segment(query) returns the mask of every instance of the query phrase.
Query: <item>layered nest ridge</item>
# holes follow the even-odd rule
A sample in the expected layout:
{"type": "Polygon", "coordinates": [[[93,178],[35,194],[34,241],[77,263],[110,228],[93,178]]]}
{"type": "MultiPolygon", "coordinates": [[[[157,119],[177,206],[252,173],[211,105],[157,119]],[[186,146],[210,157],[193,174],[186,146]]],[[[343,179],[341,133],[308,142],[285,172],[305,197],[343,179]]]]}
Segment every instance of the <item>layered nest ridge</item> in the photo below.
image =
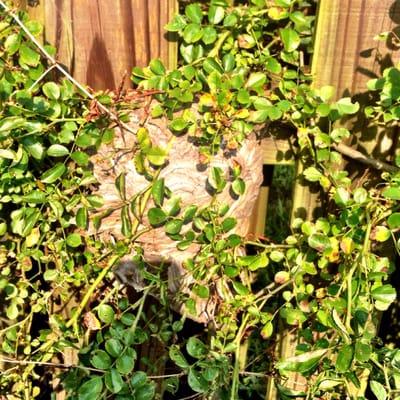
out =
{"type": "MultiPolygon", "coordinates": [[[[199,149],[189,135],[175,136],[168,127],[169,121],[166,117],[152,118],[148,116],[148,107],[143,107],[131,111],[129,125],[134,131],[144,126],[147,130],[153,146],[169,147],[168,159],[158,175],[165,180],[165,185],[170,191],[172,195],[180,198],[180,207],[183,211],[188,205],[195,205],[201,208],[209,206],[213,201],[230,207],[227,215],[237,219],[237,225],[231,233],[236,233],[242,236],[248,234],[250,219],[262,181],[262,168],[263,160],[260,142],[255,133],[250,134],[237,150],[228,152],[221,148],[208,164],[202,164],[199,149]],[[213,193],[208,184],[208,176],[212,167],[222,168],[225,178],[229,180],[232,169],[235,165],[240,165],[242,178],[246,186],[244,194],[238,197],[233,194],[229,184],[218,194],[213,193]]],[[[121,239],[121,198],[115,183],[117,177],[121,174],[125,174],[126,188],[126,198],[131,198],[147,189],[150,183],[146,176],[138,172],[134,162],[135,151],[138,147],[136,136],[117,127],[112,144],[102,144],[92,159],[94,174],[99,183],[97,193],[104,198],[104,207],[97,211],[106,215],[102,220],[99,229],[95,230],[91,226],[91,234],[96,233],[102,240],[121,239]]],[[[166,263],[170,265],[168,272],[169,287],[172,292],[189,286],[192,280],[182,265],[185,260],[196,257],[200,245],[194,243],[184,251],[176,249],[177,243],[166,234],[163,226],[151,227],[147,217],[147,210],[155,206],[151,198],[140,222],[139,230],[146,231],[136,241],[144,250],[144,260],[149,263],[166,263]]],[[[192,226],[188,224],[181,229],[183,234],[192,226]]],[[[201,118],[193,106],[192,111],[201,118]]]]}

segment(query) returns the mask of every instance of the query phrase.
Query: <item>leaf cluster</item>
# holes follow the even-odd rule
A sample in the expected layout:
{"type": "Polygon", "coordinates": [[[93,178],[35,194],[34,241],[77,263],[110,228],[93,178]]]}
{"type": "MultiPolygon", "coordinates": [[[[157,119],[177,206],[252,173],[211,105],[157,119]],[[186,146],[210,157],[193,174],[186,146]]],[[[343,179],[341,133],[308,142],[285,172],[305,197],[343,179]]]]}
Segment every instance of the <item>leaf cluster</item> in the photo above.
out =
{"type": "MultiPolygon", "coordinates": [[[[379,312],[387,310],[396,299],[396,291],[389,278],[394,269],[393,254],[387,254],[386,245],[391,242],[398,252],[400,173],[384,172],[378,186],[355,185],[344,168],[338,146],[354,134],[340,124],[342,117],[362,116],[374,124],[397,123],[400,93],[399,71],[392,67],[367,85],[376,95],[364,110],[350,98],[335,100],[333,87],[311,88],[309,75],[301,61],[305,52],[310,52],[313,17],[306,14],[310,4],[296,0],[252,1],[233,7],[223,0],[213,0],[206,4],[191,1],[165,28],[179,37],[181,60],[179,67],[169,72],[160,60],[153,60],[146,68],[134,68],[131,79],[140,90],[152,90],[157,101],[150,110],[152,118],[167,117],[171,133],[188,136],[197,144],[206,164],[218,151],[234,151],[258,127],[278,122],[291,129],[305,180],[319,187],[328,205],[325,216],[311,221],[298,218],[292,221],[292,233],[280,244],[260,238],[251,241],[234,233],[237,223],[226,204],[219,204],[217,197],[228,185],[233,197],[240,197],[247,189],[238,166],[227,177],[219,166],[210,168],[207,183],[214,195],[208,207],[199,208],[195,203],[184,208],[159,175],[168,160],[168,149],[153,145],[145,126],[136,131],[137,147],[131,150],[136,169],[148,179],[149,187],[133,199],[127,197],[125,174],[120,174],[114,183],[121,200],[122,240],[105,243],[86,233],[90,224],[98,227],[108,211],[99,216],[95,211],[104,206],[104,200],[93,193],[97,183],[90,167],[90,155],[103,144],[113,145],[113,126],[108,117],[96,111],[96,105],[67,79],[59,79],[47,61],[9,13],[3,12],[0,27],[0,292],[3,315],[0,328],[1,352],[8,360],[0,381],[0,391],[30,398],[38,397],[44,379],[34,368],[48,364],[52,355],[61,356],[65,349],[79,348],[79,361],[61,379],[71,399],[114,397],[118,399],[150,399],[157,396],[154,381],[150,377],[151,361],[138,357],[140,345],[156,340],[168,349],[168,357],[174,364],[174,372],[163,380],[162,388],[176,395],[183,379],[194,392],[207,396],[238,398],[239,389],[252,392],[255,387],[246,387],[246,374],[275,374],[280,398],[364,398],[362,374],[370,374],[370,389],[378,400],[396,398],[399,388],[399,353],[378,341],[379,312]],[[199,299],[216,305],[208,334],[181,339],[184,321],[172,315],[162,267],[146,264],[139,243],[138,226],[147,217],[150,229],[162,228],[182,252],[194,243],[199,249],[195,257],[185,261],[184,266],[193,279],[189,293],[173,300],[185,304],[187,313],[196,314],[199,299]],[[268,362],[253,363],[242,372],[241,345],[250,339],[250,348],[272,353],[275,334],[280,324],[289,327],[297,336],[296,354],[280,361],[273,355],[268,362]],[[112,269],[126,254],[131,254],[143,284],[137,303],[127,301],[124,286],[115,281],[112,269]],[[304,391],[293,391],[287,383],[293,371],[306,376],[309,384],[304,391]],[[150,292],[161,302],[145,313],[144,307],[150,292]],[[269,370],[257,370],[257,365],[268,366],[269,370]]],[[[129,106],[102,92],[96,101],[113,108],[125,122],[129,106]]],[[[40,35],[42,27],[20,12],[20,19],[33,35],[40,35]]],[[[249,351],[249,358],[259,360],[260,354],[249,351]]]]}

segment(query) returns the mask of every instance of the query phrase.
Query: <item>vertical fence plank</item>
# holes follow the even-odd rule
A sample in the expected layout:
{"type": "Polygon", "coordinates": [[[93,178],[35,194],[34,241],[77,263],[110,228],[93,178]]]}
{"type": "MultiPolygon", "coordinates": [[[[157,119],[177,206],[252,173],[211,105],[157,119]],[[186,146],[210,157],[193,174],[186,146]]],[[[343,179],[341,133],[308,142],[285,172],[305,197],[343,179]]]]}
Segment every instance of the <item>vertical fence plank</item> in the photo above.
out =
{"type": "MultiPolygon", "coordinates": [[[[259,192],[258,196],[251,218],[249,228],[249,233],[255,237],[264,236],[265,232],[267,211],[268,209],[268,201],[273,172],[273,165],[263,165],[263,182],[259,192]]],[[[239,359],[239,366],[240,370],[245,370],[246,368],[248,347],[251,339],[249,337],[240,344],[239,359]]]]}
{"type": "Polygon", "coordinates": [[[254,211],[251,217],[250,228],[249,232],[257,237],[263,235],[265,230],[267,210],[268,205],[269,191],[269,186],[264,186],[264,185],[260,187],[259,194],[256,203],[254,207],[254,211]]]}
{"type": "MultiPolygon", "coordinates": [[[[380,41],[373,39],[380,33],[393,31],[397,36],[400,20],[400,2],[392,0],[321,0],[319,12],[312,72],[315,86],[332,85],[336,87],[336,97],[353,96],[362,103],[365,101],[366,84],[368,80],[380,76],[384,68],[397,64],[400,59],[400,54],[398,40],[395,35],[389,35],[388,40],[380,41]]],[[[351,143],[361,151],[379,158],[391,156],[395,132],[391,130],[384,129],[377,132],[364,121],[359,122],[349,121],[354,134],[351,143]]]]}
{"type": "Polygon", "coordinates": [[[132,14],[135,18],[132,22],[133,35],[134,39],[135,47],[135,65],[142,66],[144,65],[146,61],[150,59],[149,34],[148,29],[149,25],[147,17],[148,17],[148,5],[147,1],[143,2],[142,0],[131,0],[131,6],[132,14]]]}
{"type": "MultiPolygon", "coordinates": [[[[104,89],[114,89],[118,87],[123,77],[129,75],[133,66],[146,66],[151,58],[160,58],[169,67],[174,67],[177,63],[177,42],[169,42],[163,27],[177,10],[177,0],[43,0],[35,6],[30,6],[26,0],[19,0],[19,6],[28,10],[32,18],[40,20],[45,25],[44,40],[57,47],[57,60],[67,67],[77,80],[88,85],[97,90],[104,89]]],[[[124,85],[129,87],[129,78],[124,85]]]]}
{"type": "Polygon", "coordinates": [[[386,67],[399,59],[398,48],[393,44],[391,39],[385,42],[374,40],[374,37],[380,33],[390,31],[397,27],[400,14],[400,2],[392,0],[320,0],[317,30],[315,38],[314,55],[312,70],[314,77],[314,83],[316,87],[330,84],[335,86],[337,90],[337,96],[352,95],[365,91],[366,82],[374,76],[381,73],[382,66],[386,67]]]}
{"type": "Polygon", "coordinates": [[[250,228],[250,233],[256,236],[263,236],[265,233],[267,210],[268,208],[268,203],[269,193],[271,185],[274,166],[272,165],[264,165],[263,172],[263,181],[256,204],[255,204],[253,213],[251,217],[250,228]]]}

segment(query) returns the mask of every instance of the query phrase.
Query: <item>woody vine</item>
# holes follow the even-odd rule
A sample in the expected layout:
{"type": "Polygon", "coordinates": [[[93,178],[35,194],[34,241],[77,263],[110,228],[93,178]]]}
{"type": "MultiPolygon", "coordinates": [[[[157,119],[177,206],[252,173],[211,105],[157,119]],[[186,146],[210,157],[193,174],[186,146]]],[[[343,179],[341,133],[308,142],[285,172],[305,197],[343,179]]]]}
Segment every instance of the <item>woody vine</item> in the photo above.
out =
{"type": "MultiPolygon", "coordinates": [[[[349,98],[332,101],[333,87],[314,88],[301,59],[312,50],[313,6],[302,0],[254,0],[234,7],[222,0],[211,0],[209,4],[189,3],[165,28],[180,37],[181,65],[168,72],[160,60],[153,60],[147,68],[133,68],[132,79],[135,91],[93,94],[76,81],[54,59],[54,49],[37,41],[42,27],[4,1],[0,1],[0,112],[0,293],[2,300],[0,393],[15,398],[32,399],[52,390],[65,390],[68,399],[148,399],[177,394],[185,385],[199,398],[262,398],[266,379],[274,375],[280,398],[365,398],[366,384],[378,400],[399,398],[400,352],[376,339],[380,312],[387,310],[397,297],[389,278],[395,267],[394,258],[385,256],[383,245],[390,242],[398,252],[400,183],[397,157],[392,165],[364,156],[344,145],[352,133],[339,125],[343,117],[363,114],[374,124],[396,125],[399,119],[400,73],[396,68],[387,69],[381,78],[370,81],[368,89],[375,94],[374,101],[363,109],[349,98]],[[157,99],[148,114],[153,118],[167,118],[173,135],[189,135],[197,143],[203,164],[207,166],[221,149],[238,150],[251,132],[273,132],[277,125],[291,130],[305,180],[320,187],[330,207],[325,216],[313,221],[293,220],[292,234],[279,244],[260,238],[252,240],[232,233],[237,221],[226,216],[230,208],[214,199],[206,209],[194,205],[183,210],[159,176],[168,160],[168,147],[153,146],[145,127],[133,131],[129,124],[129,111],[142,105],[143,97],[157,99]],[[170,302],[184,303],[188,314],[196,312],[193,296],[187,293],[171,300],[165,278],[166,265],[149,267],[138,244],[141,220],[146,217],[152,227],[162,226],[181,251],[193,243],[200,245],[199,254],[183,264],[196,280],[191,288],[197,298],[211,300],[215,281],[222,281],[229,295],[221,300],[211,325],[203,333],[183,339],[186,317],[171,312],[170,302]],[[150,184],[137,198],[127,199],[124,174],[115,181],[121,201],[122,239],[107,242],[85,232],[91,224],[99,224],[106,214],[95,214],[105,203],[97,193],[90,156],[102,146],[112,146],[116,129],[135,135],[137,142],[133,159],[150,184]],[[380,182],[372,187],[354,186],[343,168],[343,154],[380,171],[380,182]],[[142,281],[134,300],[128,298],[126,286],[116,279],[113,272],[121,259],[131,254],[142,281]],[[151,365],[138,355],[139,348],[154,339],[166,349],[171,370],[161,375],[151,374],[151,365]],[[278,324],[290,327],[299,338],[295,356],[284,359],[272,355],[278,324]],[[293,372],[307,377],[308,385],[301,391],[290,389],[293,372]],[[143,312],[151,294],[158,299],[150,313],[143,312]],[[60,386],[51,389],[49,384],[56,375],[61,378],[60,386]],[[251,340],[246,359],[241,350],[245,340],[251,340]],[[186,109],[194,103],[198,106],[198,117],[186,109]],[[191,228],[181,235],[183,225],[191,228]],[[248,256],[237,250],[247,248],[248,256]]],[[[239,165],[228,178],[218,167],[211,167],[208,182],[216,194],[229,185],[235,197],[243,196],[247,188],[239,165]]]]}

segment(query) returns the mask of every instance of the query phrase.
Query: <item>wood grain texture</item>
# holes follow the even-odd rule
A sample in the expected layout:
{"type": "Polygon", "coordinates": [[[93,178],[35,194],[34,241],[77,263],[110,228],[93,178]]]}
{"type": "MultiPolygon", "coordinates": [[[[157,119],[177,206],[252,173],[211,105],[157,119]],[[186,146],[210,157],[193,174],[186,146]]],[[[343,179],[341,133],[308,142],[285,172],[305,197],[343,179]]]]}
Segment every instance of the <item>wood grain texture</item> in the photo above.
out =
{"type": "MultiPolygon", "coordinates": [[[[119,86],[124,76],[129,76],[133,66],[145,66],[153,58],[161,58],[166,65],[171,68],[176,65],[177,53],[176,43],[168,42],[164,26],[177,10],[177,0],[43,0],[35,5],[26,0],[20,0],[19,4],[21,8],[26,8],[32,17],[41,21],[45,25],[44,40],[57,48],[57,58],[59,62],[66,66],[77,80],[87,84],[95,90],[106,89],[114,89],[119,86]]],[[[129,86],[129,79],[126,79],[125,86],[129,86]]]]}
{"type": "MultiPolygon", "coordinates": [[[[380,76],[385,68],[395,65],[400,61],[400,49],[398,39],[400,19],[400,0],[321,0],[319,8],[317,30],[315,38],[315,51],[312,69],[315,86],[332,85],[336,88],[336,98],[347,96],[352,96],[361,103],[367,102],[366,85],[367,81],[380,76]],[[374,40],[376,36],[383,32],[395,32],[383,41],[374,40]]],[[[397,132],[385,129],[377,130],[375,126],[369,126],[366,120],[362,118],[357,120],[351,119],[345,124],[354,132],[350,143],[359,150],[380,159],[390,159],[394,151],[395,140],[397,132]]]]}
{"type": "Polygon", "coordinates": [[[250,220],[250,227],[249,232],[256,236],[254,237],[264,236],[265,232],[266,221],[268,202],[270,187],[268,186],[261,186],[255,206],[254,205],[254,210],[250,220]]]}
{"type": "Polygon", "coordinates": [[[263,151],[263,163],[267,165],[284,165],[288,164],[290,165],[295,163],[293,148],[289,140],[281,139],[277,139],[272,137],[263,138],[261,144],[263,151]]]}
{"type": "Polygon", "coordinates": [[[352,95],[364,92],[366,88],[366,83],[369,79],[379,76],[384,68],[394,64],[400,60],[399,48],[395,45],[392,37],[385,42],[374,40],[375,36],[382,32],[397,30],[400,19],[400,2],[392,0],[320,0],[320,4],[315,45],[314,61],[312,67],[312,72],[314,76],[314,83],[316,87],[332,83],[336,88],[337,97],[352,95]]]}

